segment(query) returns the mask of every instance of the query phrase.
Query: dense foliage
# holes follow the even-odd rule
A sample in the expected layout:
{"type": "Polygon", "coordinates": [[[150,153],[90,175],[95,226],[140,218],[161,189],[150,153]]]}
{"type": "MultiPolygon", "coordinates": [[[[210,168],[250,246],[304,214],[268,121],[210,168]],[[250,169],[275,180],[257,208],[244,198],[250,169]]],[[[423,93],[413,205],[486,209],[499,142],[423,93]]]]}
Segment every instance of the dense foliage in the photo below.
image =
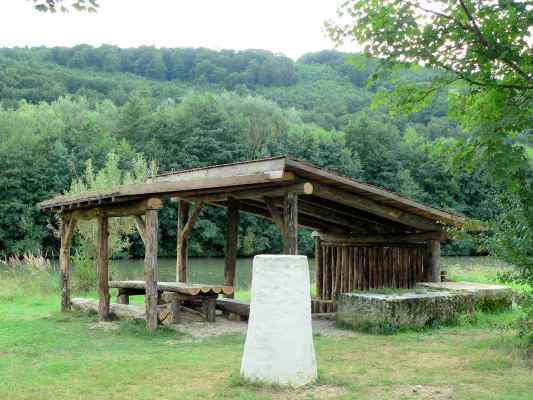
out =
{"type": "MultiPolygon", "coordinates": [[[[449,91],[452,106],[450,112],[460,124],[464,135],[455,148],[455,159],[461,164],[482,169],[496,182],[506,187],[507,191],[498,198],[500,213],[493,221],[493,235],[488,238],[487,243],[492,252],[517,266],[516,272],[508,278],[533,284],[533,164],[531,155],[533,150],[533,1],[443,0],[425,2],[394,0],[347,0],[340,7],[340,20],[329,25],[331,36],[338,41],[354,39],[363,46],[368,56],[382,58],[385,73],[396,78],[393,90],[385,90],[377,98],[404,114],[426,105],[445,88],[449,91]],[[418,75],[404,76],[406,64],[434,68],[443,72],[420,79],[418,75]]],[[[532,337],[531,318],[524,324],[532,337]]],[[[533,311],[533,300],[528,303],[533,311]]]]}
{"type": "MultiPolygon", "coordinates": [[[[0,177],[0,254],[12,254],[43,248],[49,252],[58,247],[50,228],[56,221],[35,209],[37,202],[58,193],[67,191],[72,181],[82,176],[87,160],[91,160],[94,171],[102,170],[111,151],[120,160],[133,160],[136,152],[157,163],[160,171],[287,154],[354,178],[374,183],[435,206],[464,213],[471,217],[486,220],[494,218],[500,209],[495,197],[502,190],[488,179],[484,171],[451,170],[451,150],[460,136],[459,126],[447,118],[448,104],[445,94],[436,95],[432,104],[409,116],[391,116],[382,109],[369,109],[375,91],[394,88],[393,79],[382,79],[369,88],[367,81],[375,73],[378,63],[362,56],[326,51],[304,55],[298,62],[263,51],[214,51],[203,49],[121,49],[109,46],[97,48],[79,46],[71,48],[0,49],[0,167],[3,173],[0,177]]],[[[206,208],[194,229],[190,246],[192,255],[222,255],[226,215],[221,209],[206,208]]],[[[240,228],[240,255],[281,250],[279,234],[272,224],[244,214],[240,228]]],[[[170,255],[175,252],[175,207],[169,204],[161,211],[160,232],[160,255],[170,255]]],[[[477,250],[471,243],[457,243],[446,250],[455,254],[469,254],[477,250]]],[[[140,256],[143,247],[136,233],[129,235],[129,255],[140,256]]],[[[308,233],[301,232],[303,252],[312,252],[312,246],[308,233]]],[[[433,70],[404,71],[421,79],[434,75],[433,70]]],[[[128,170],[127,162],[118,167],[128,170]]]]}

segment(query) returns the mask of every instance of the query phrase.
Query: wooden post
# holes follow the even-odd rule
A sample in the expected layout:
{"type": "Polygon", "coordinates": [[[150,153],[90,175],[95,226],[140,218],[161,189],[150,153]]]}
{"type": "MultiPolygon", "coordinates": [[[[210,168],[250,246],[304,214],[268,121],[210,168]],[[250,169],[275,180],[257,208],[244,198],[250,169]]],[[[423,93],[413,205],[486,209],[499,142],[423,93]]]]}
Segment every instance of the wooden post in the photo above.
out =
{"type": "Polygon", "coordinates": [[[298,195],[294,193],[290,193],[285,197],[284,206],[284,220],[286,235],[286,240],[284,240],[284,254],[297,255],[298,253],[298,195]]]}
{"type": "MultiPolygon", "coordinates": [[[[228,199],[227,216],[228,218],[226,231],[225,250],[225,256],[224,285],[235,287],[236,259],[237,255],[238,241],[239,213],[239,205],[238,200],[231,198],[228,199]]],[[[225,297],[234,298],[234,292],[225,297]]]]}
{"type": "Polygon", "coordinates": [[[315,243],[315,252],[316,274],[315,284],[316,286],[316,297],[321,300],[322,297],[322,292],[323,270],[323,264],[321,244],[321,240],[320,235],[317,231],[313,231],[311,235],[314,239],[315,243]]]}
{"type": "Polygon", "coordinates": [[[108,227],[108,217],[104,214],[100,214],[97,218],[98,229],[96,250],[97,254],[97,277],[98,283],[99,305],[98,311],[99,321],[105,321],[109,320],[109,309],[110,297],[108,283],[109,278],[108,271],[108,238],[109,234],[108,227]]]}
{"type": "Polygon", "coordinates": [[[180,318],[181,312],[181,299],[177,293],[171,293],[170,314],[171,322],[172,324],[176,324],[180,323],[181,317],[180,318]]]}
{"type": "Polygon", "coordinates": [[[177,232],[177,253],[176,276],[176,282],[187,282],[187,262],[188,253],[187,238],[182,236],[182,233],[184,228],[188,222],[189,218],[189,203],[183,200],[180,200],[178,205],[177,232]]]}
{"type": "Polygon", "coordinates": [[[145,252],[144,269],[145,291],[145,299],[146,321],[148,331],[152,332],[157,329],[158,319],[158,290],[157,286],[158,282],[158,268],[157,264],[158,244],[158,209],[150,209],[146,211],[145,222],[145,252]]]}
{"type": "Polygon", "coordinates": [[[440,259],[440,241],[436,240],[429,240],[427,243],[427,253],[428,271],[428,275],[431,282],[441,282],[440,259]]]}
{"type": "Polygon", "coordinates": [[[129,304],[129,295],[127,291],[127,290],[119,288],[118,290],[117,301],[118,304],[129,304]]]}
{"type": "Polygon", "coordinates": [[[61,231],[60,235],[61,239],[60,256],[59,254],[60,272],[61,296],[61,310],[62,312],[71,310],[71,305],[70,292],[71,288],[70,277],[70,244],[75,228],[77,222],[74,218],[64,215],[61,222],[61,231]]]}

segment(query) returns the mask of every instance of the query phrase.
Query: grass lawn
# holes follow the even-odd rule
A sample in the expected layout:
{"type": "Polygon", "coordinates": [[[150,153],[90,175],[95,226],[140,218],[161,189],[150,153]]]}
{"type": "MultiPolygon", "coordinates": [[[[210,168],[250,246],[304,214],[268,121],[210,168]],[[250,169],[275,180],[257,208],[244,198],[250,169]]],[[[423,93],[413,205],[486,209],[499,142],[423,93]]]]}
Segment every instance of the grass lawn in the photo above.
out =
{"type": "Polygon", "coordinates": [[[190,337],[168,329],[160,329],[153,337],[144,332],[144,324],[126,321],[114,323],[114,329],[104,329],[94,317],[74,313],[58,314],[59,296],[43,293],[30,297],[21,290],[17,290],[0,273],[0,399],[193,399],[463,399],[531,399],[533,391],[533,360],[529,359],[510,325],[519,315],[518,311],[494,315],[479,314],[475,323],[418,332],[404,332],[389,336],[378,336],[360,333],[346,332],[346,336],[315,336],[319,377],[318,384],[295,390],[249,385],[238,379],[244,336],[227,336],[194,341],[190,337]]]}

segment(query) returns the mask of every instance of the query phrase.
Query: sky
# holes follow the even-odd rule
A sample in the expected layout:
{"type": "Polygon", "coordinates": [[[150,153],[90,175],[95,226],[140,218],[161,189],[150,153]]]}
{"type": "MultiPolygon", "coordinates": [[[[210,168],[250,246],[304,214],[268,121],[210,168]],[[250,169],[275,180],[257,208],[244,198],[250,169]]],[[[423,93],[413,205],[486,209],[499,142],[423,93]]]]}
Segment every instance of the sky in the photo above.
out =
{"type": "MultiPolygon", "coordinates": [[[[124,47],[134,47],[144,45],[160,47],[205,47],[217,50],[224,49],[264,49],[283,54],[295,59],[308,52],[334,48],[334,44],[326,37],[323,26],[325,20],[335,18],[339,0],[99,0],[100,7],[97,13],[90,13],[46,14],[35,11],[30,0],[0,0],[0,47],[49,46],[72,46],[80,44],[100,45],[109,44],[124,47]]],[[[354,44],[339,49],[346,51],[356,51],[354,44]]]]}

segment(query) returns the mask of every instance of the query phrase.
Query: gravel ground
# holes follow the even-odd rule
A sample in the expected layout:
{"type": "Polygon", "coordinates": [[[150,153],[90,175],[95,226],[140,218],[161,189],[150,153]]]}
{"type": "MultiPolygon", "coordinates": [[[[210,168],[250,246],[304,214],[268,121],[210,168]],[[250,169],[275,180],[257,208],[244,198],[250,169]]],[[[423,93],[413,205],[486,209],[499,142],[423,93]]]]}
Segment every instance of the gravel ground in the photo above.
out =
{"type": "MultiPolygon", "coordinates": [[[[217,314],[216,322],[212,323],[208,323],[204,321],[200,321],[194,316],[186,315],[180,324],[175,325],[175,329],[180,332],[190,335],[194,339],[200,339],[217,336],[241,334],[245,334],[247,329],[247,322],[232,320],[217,314]]],[[[313,318],[313,333],[325,336],[351,336],[354,334],[351,331],[339,329],[335,326],[335,320],[329,316],[325,318],[321,316],[317,318],[313,318]]]]}

